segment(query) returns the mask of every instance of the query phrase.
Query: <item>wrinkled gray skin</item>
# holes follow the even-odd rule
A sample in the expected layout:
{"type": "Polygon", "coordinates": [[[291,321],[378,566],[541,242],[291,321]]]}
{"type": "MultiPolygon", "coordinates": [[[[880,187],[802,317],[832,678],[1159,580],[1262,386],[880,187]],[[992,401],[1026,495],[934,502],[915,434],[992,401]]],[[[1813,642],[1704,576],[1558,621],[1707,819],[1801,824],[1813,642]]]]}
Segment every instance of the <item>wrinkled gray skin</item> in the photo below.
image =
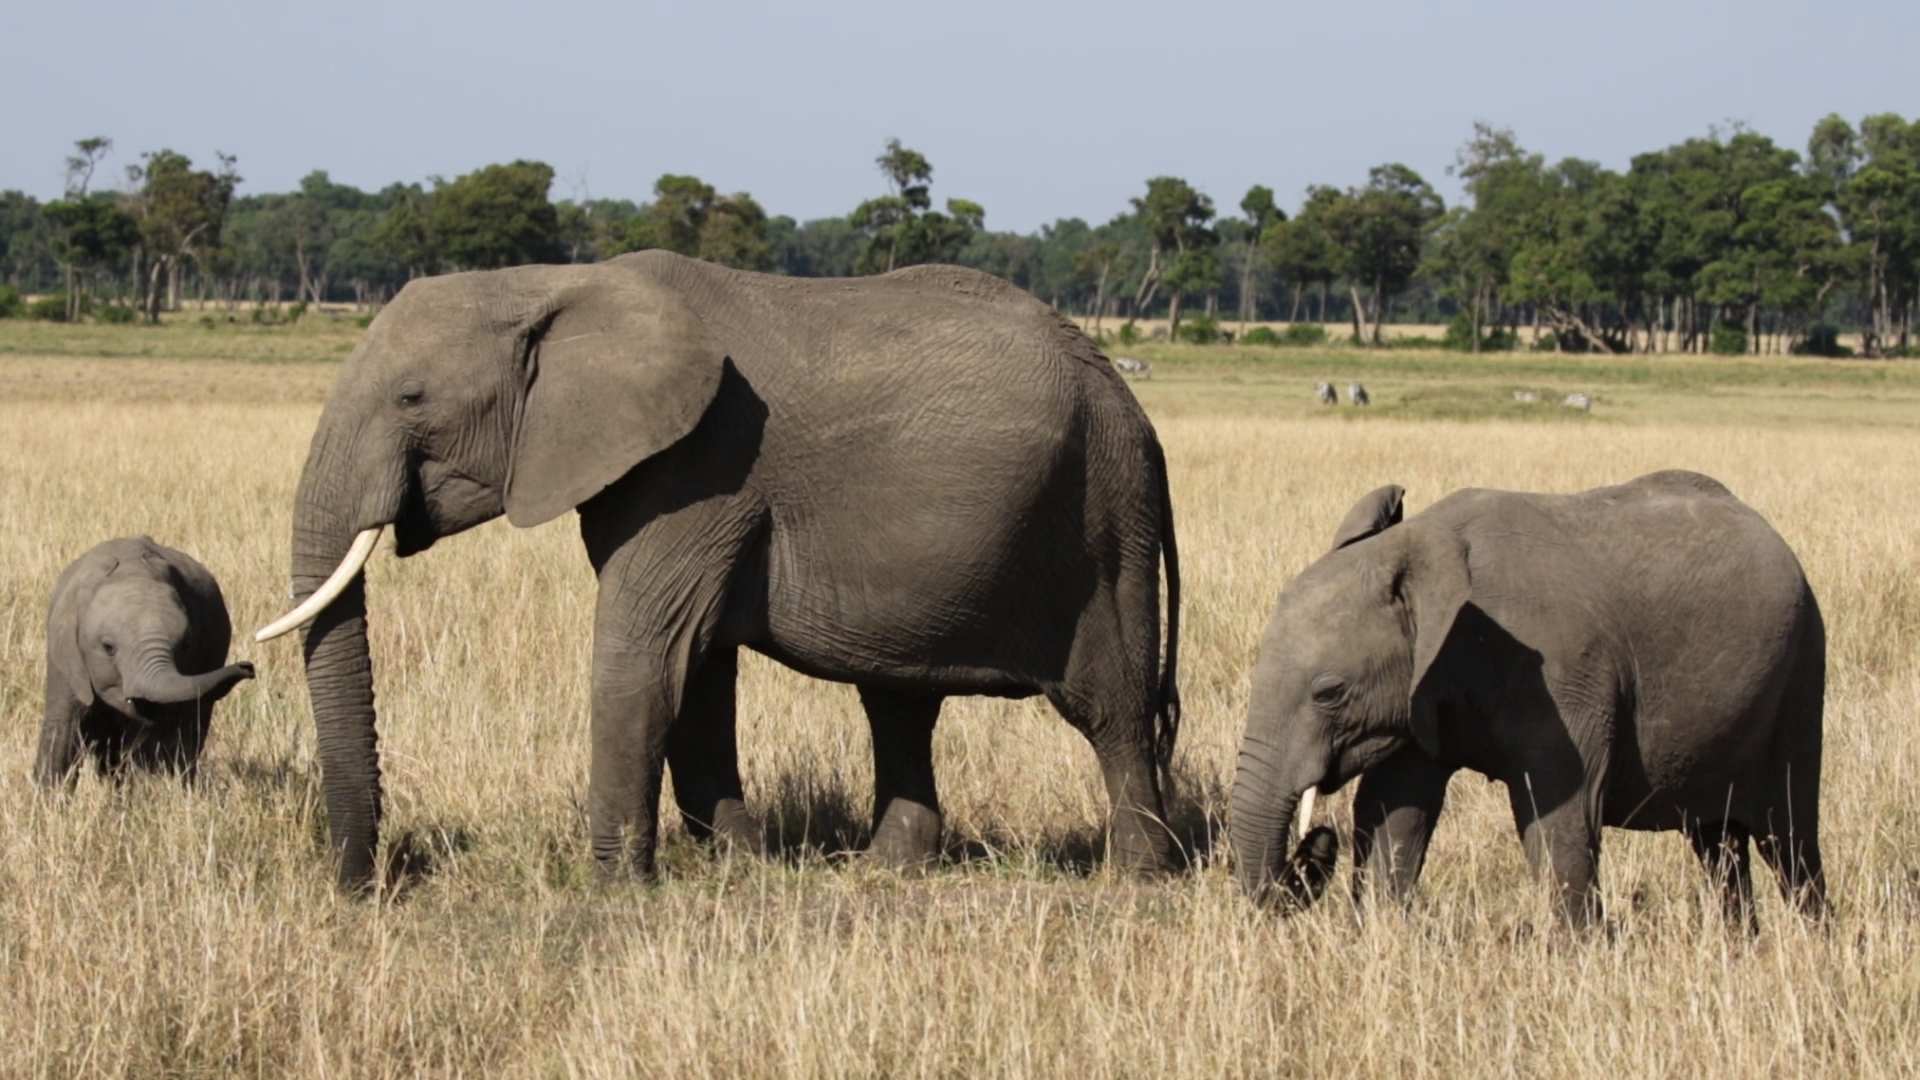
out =
{"type": "Polygon", "coordinates": [[[1528,860],[1556,885],[1561,913],[1575,925],[1598,918],[1596,875],[1602,826],[1685,831],[1706,868],[1723,882],[1729,915],[1752,921],[1747,839],[1755,838],[1791,903],[1810,915],[1827,907],[1817,829],[1826,645],[1820,611],[1795,556],[1765,521],[1715,481],[1695,473],[1670,471],[1570,496],[1461,490],[1401,524],[1399,487],[1382,488],[1359,502],[1338,531],[1334,549],[1285,587],[1262,643],[1232,801],[1236,876],[1257,900],[1311,899],[1332,868],[1331,834],[1317,829],[1290,856],[1289,837],[1300,798],[1309,786],[1329,794],[1357,776],[1354,846],[1356,896],[1375,888],[1402,901],[1412,894],[1451,774],[1464,767],[1505,783],[1528,860]]]}
{"type": "Polygon", "coordinates": [[[88,753],[103,774],[118,775],[128,766],[177,772],[191,780],[207,734],[214,704],[255,671],[250,663],[225,664],[231,633],[227,609],[215,578],[195,559],[142,537],[111,540],[94,547],[66,569],[56,581],[47,619],[46,709],[33,775],[45,787],[72,782],[88,753]]]}
{"type": "MultiPolygon", "coordinates": [[[[318,424],[296,499],[293,541],[293,594],[303,600],[334,570],[358,530],[391,524],[402,557],[501,514],[525,528],[577,508],[586,553],[600,580],[594,630],[589,813],[592,849],[603,872],[649,873],[654,859],[663,761],[671,767],[679,810],[693,831],[758,848],[763,837],[743,806],[734,741],[737,650],[747,646],[812,676],[855,683],[871,724],[875,762],[875,855],[888,864],[919,865],[937,854],[941,825],[930,744],[942,699],[950,694],[1045,695],[1095,746],[1112,803],[1110,859],[1146,871],[1169,859],[1155,754],[1170,751],[1176,716],[1173,615],[1162,677],[1159,590],[1163,554],[1177,611],[1172,522],[1161,450],[1142,410],[1096,347],[1033,297],[991,277],[953,267],[921,267],[863,280],[801,280],[742,273],[653,250],[590,266],[528,267],[415,280],[382,312],[344,366],[318,424]]],[[[363,576],[306,631],[304,647],[339,883],[354,888],[371,880],[382,804],[363,576]]]]}

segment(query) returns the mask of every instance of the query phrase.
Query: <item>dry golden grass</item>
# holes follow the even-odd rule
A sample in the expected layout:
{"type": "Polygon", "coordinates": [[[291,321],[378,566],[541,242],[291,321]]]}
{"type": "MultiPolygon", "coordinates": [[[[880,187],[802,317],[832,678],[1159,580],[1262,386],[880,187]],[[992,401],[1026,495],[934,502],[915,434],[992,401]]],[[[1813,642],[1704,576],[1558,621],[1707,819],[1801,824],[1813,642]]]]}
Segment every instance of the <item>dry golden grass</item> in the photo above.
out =
{"type": "Polygon", "coordinates": [[[569,524],[519,532],[497,522],[406,562],[376,555],[370,585],[389,812],[385,835],[410,869],[389,901],[343,900],[328,885],[305,693],[295,646],[236,644],[262,671],[220,709],[200,788],[84,780],[72,797],[42,798],[27,779],[40,712],[43,603],[56,571],[98,539],[142,531],[197,554],[219,575],[243,632],[281,610],[290,496],[331,366],[7,358],[0,373],[0,1076],[1443,1076],[1907,1076],[1920,1069],[1920,731],[1920,585],[1915,585],[1920,406],[1877,415],[1873,424],[1777,423],[1789,395],[1735,397],[1713,422],[1449,422],[1302,409],[1300,388],[1165,377],[1139,385],[1172,460],[1186,579],[1182,819],[1220,816],[1243,718],[1249,660],[1279,585],[1318,554],[1351,499],[1388,480],[1406,484],[1414,509],[1461,485],[1574,490],[1676,465],[1715,474],[1771,518],[1800,553],[1828,614],[1833,641],[1824,837],[1839,915],[1825,930],[1799,925],[1766,893],[1759,940],[1727,933],[1680,838],[1609,833],[1603,872],[1610,930],[1581,939],[1557,932],[1514,842],[1502,792],[1474,777],[1458,780],[1414,911],[1365,919],[1337,899],[1290,920],[1250,912],[1203,838],[1191,873],[1140,887],[1089,868],[1105,805],[1090,749],[1042,705],[968,700],[950,702],[936,745],[956,860],[922,881],[881,874],[837,853],[857,837],[869,788],[866,734],[853,694],[750,658],[744,669],[741,740],[750,802],[781,824],[780,858],[765,862],[712,855],[672,827],[658,885],[594,885],[584,830],[590,577],[569,524]]]}

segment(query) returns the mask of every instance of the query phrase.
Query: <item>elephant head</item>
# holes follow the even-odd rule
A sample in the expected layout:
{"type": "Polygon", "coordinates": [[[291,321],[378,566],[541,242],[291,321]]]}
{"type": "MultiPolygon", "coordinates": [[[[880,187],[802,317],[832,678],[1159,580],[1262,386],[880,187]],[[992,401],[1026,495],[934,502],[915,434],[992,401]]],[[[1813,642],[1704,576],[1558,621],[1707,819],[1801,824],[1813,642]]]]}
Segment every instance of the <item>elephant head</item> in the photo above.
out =
{"type": "Polygon", "coordinates": [[[1314,893],[1331,865],[1331,835],[1310,837],[1298,855],[1289,856],[1290,833],[1303,800],[1315,791],[1329,793],[1412,742],[1437,753],[1438,710],[1429,675],[1470,587],[1465,547],[1451,532],[1419,523],[1401,524],[1401,489],[1391,485],[1364,496],[1338,528],[1334,548],[1284,588],[1262,642],[1232,797],[1232,840],[1238,882],[1262,902],[1301,891],[1300,877],[1314,893]]]}
{"type": "Polygon", "coordinates": [[[210,708],[253,672],[251,663],[221,665],[231,638],[225,603],[211,575],[190,557],[141,537],[104,541],[67,568],[56,583],[47,618],[48,709],[33,773],[45,786],[72,780],[83,752],[91,745],[104,768],[118,768],[122,751],[138,747],[142,759],[192,768],[210,708]],[[176,744],[183,715],[198,724],[190,749],[176,744]]]}
{"type": "Polygon", "coordinates": [[[340,884],[354,888],[371,881],[380,809],[379,771],[362,568],[382,528],[391,527],[401,557],[501,514],[523,528],[549,520],[581,503],[692,431],[718,390],[725,358],[690,307],[631,258],[594,266],[539,266],[414,280],[382,311],[342,368],[317,426],[296,495],[292,549],[293,612],[256,635],[262,641],[310,621],[303,649],[340,884]]]}

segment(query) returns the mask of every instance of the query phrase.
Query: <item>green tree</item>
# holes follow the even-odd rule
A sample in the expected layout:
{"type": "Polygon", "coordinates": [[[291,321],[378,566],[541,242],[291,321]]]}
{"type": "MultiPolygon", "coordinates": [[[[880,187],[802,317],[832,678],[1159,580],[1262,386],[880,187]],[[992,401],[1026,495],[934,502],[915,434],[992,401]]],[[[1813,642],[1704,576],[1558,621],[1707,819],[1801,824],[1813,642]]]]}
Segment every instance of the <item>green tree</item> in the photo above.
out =
{"type": "Polygon", "coordinates": [[[429,226],[429,208],[432,196],[417,184],[393,184],[381,192],[381,199],[387,207],[370,238],[371,247],[381,258],[405,268],[406,278],[438,273],[443,259],[429,226]]]}
{"type": "Polygon", "coordinates": [[[435,254],[454,269],[491,269],[527,264],[564,262],[557,211],[548,195],[555,175],[551,167],[541,162],[518,160],[513,163],[490,165],[435,187],[426,203],[424,226],[435,254]]]}
{"type": "Polygon", "coordinates": [[[745,193],[721,196],[714,187],[692,176],[665,174],[655,184],[653,201],[628,220],[623,238],[608,248],[606,253],[659,248],[741,269],[768,270],[773,264],[768,239],[768,217],[758,203],[745,193]]]}
{"type": "Polygon", "coordinates": [[[1245,323],[1258,317],[1258,303],[1254,288],[1254,280],[1263,260],[1263,238],[1273,227],[1286,221],[1286,214],[1277,206],[1272,189],[1263,185],[1253,185],[1239,204],[1247,222],[1241,255],[1242,262],[1239,286],[1239,316],[1243,331],[1245,323]]]}
{"type": "Polygon", "coordinates": [[[955,262],[984,225],[985,209],[978,203],[953,197],[945,201],[945,213],[933,210],[930,188],[934,168],[922,153],[903,147],[898,138],[891,138],[876,163],[889,186],[889,194],[863,201],[847,219],[850,226],[864,234],[866,241],[856,261],[855,273],[865,274],[889,272],[897,268],[933,262],[955,262]]]}
{"type": "Polygon", "coordinates": [[[1367,185],[1352,190],[1328,207],[1325,222],[1341,275],[1348,285],[1356,341],[1369,339],[1379,344],[1386,307],[1392,298],[1406,289],[1420,265],[1428,229],[1444,214],[1444,204],[1422,177],[1408,166],[1395,163],[1372,168],[1367,185]],[[1367,297],[1371,298],[1371,334],[1362,334],[1368,311],[1367,297]]]}
{"type": "Polygon", "coordinates": [[[1149,179],[1145,195],[1130,199],[1135,217],[1148,238],[1148,256],[1132,306],[1136,317],[1144,313],[1162,288],[1169,293],[1169,339],[1177,333],[1182,303],[1187,293],[1205,287],[1218,288],[1220,273],[1215,250],[1219,237],[1209,225],[1215,214],[1211,199],[1180,178],[1162,176],[1149,179]]]}
{"type": "Polygon", "coordinates": [[[126,257],[140,241],[139,226],[113,195],[90,195],[87,189],[99,163],[112,146],[111,140],[101,136],[76,141],[78,155],[67,157],[67,176],[64,198],[46,205],[42,211],[56,230],[55,253],[66,273],[67,322],[77,321],[81,314],[83,294],[91,288],[93,274],[103,267],[126,257]]]}
{"type": "Polygon", "coordinates": [[[226,212],[240,178],[235,171],[235,157],[216,153],[219,170],[195,170],[187,156],[165,149],[142,155],[144,164],[130,168],[129,177],[140,185],[133,205],[149,270],[143,309],[149,321],[157,322],[162,306],[177,311],[182,273],[185,265],[219,248],[226,212]]]}
{"type": "Polygon", "coordinates": [[[1510,285],[1510,266],[1544,197],[1544,159],[1523,151],[1511,131],[1475,121],[1473,138],[1461,149],[1449,171],[1460,177],[1473,205],[1452,208],[1436,226],[1430,268],[1442,280],[1467,317],[1472,351],[1479,352],[1489,323],[1495,319],[1510,285]]]}
{"type": "Polygon", "coordinates": [[[1339,275],[1337,254],[1327,227],[1329,214],[1346,196],[1332,187],[1317,185],[1309,188],[1302,208],[1292,220],[1276,222],[1263,233],[1260,241],[1269,265],[1275,268],[1287,285],[1292,301],[1288,322],[1298,322],[1303,296],[1316,285],[1320,291],[1316,322],[1325,323],[1328,291],[1339,275]]]}
{"type": "Polygon", "coordinates": [[[1904,352],[1913,338],[1913,318],[1916,290],[1920,288],[1920,120],[1910,123],[1894,113],[1865,117],[1857,133],[1838,116],[1829,116],[1817,125],[1810,146],[1811,171],[1822,184],[1844,228],[1847,260],[1866,312],[1863,341],[1868,356],[1904,352]]]}

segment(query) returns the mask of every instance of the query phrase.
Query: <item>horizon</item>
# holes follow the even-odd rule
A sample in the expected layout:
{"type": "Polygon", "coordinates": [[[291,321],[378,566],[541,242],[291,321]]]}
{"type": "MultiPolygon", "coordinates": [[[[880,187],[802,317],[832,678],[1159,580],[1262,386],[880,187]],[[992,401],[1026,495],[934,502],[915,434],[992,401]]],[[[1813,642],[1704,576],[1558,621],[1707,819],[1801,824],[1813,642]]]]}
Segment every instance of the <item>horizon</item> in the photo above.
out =
{"type": "MultiPolygon", "coordinates": [[[[100,17],[130,31],[100,40],[75,84],[70,56],[55,48],[30,51],[14,69],[17,82],[63,90],[23,117],[0,165],[0,187],[57,199],[74,140],[99,135],[115,141],[94,187],[114,186],[139,153],[169,148],[210,166],[216,150],[236,156],[242,195],[287,191],[312,170],[368,191],[526,158],[554,167],[553,199],[648,198],[660,174],[690,174],[801,222],[843,215],[884,187],[873,161],[890,136],[927,155],[935,167],[933,196],[981,202],[990,231],[1028,233],[1062,218],[1108,221],[1157,174],[1184,177],[1230,216],[1251,184],[1266,184],[1291,214],[1309,184],[1360,185],[1372,166],[1397,160],[1417,170],[1452,204],[1461,191],[1447,170],[1477,120],[1512,130],[1528,151],[1623,170],[1631,156],[1740,124],[1799,152],[1819,117],[1918,112],[1898,59],[1920,25],[1920,12],[1875,2],[1837,13],[1774,0],[1740,9],[1718,3],[1570,5],[1529,13],[1477,0],[1440,9],[1398,0],[1363,26],[1337,10],[1282,12],[1226,0],[1181,13],[1169,58],[1139,47],[1167,40],[1164,12],[1135,1],[1089,19],[1065,5],[979,4],[966,24],[865,1],[822,13],[738,4],[717,35],[711,17],[690,10],[580,3],[546,25],[593,25],[591,37],[529,56],[517,10],[493,0],[463,10],[454,31],[432,5],[349,5],[320,12],[254,11],[229,0],[206,0],[187,17],[108,0],[100,17]],[[177,82],[154,88],[154,57],[217,55],[220,60],[168,66],[177,82]],[[1220,32],[1259,46],[1230,52],[1216,44],[1220,32]],[[420,107],[380,124],[397,99],[420,107]],[[259,41],[300,41],[300,48],[259,49],[259,41]],[[627,108],[621,102],[658,100],[665,108],[627,108]]],[[[53,8],[4,15],[14,41],[56,41],[63,29],[53,8]]]]}

